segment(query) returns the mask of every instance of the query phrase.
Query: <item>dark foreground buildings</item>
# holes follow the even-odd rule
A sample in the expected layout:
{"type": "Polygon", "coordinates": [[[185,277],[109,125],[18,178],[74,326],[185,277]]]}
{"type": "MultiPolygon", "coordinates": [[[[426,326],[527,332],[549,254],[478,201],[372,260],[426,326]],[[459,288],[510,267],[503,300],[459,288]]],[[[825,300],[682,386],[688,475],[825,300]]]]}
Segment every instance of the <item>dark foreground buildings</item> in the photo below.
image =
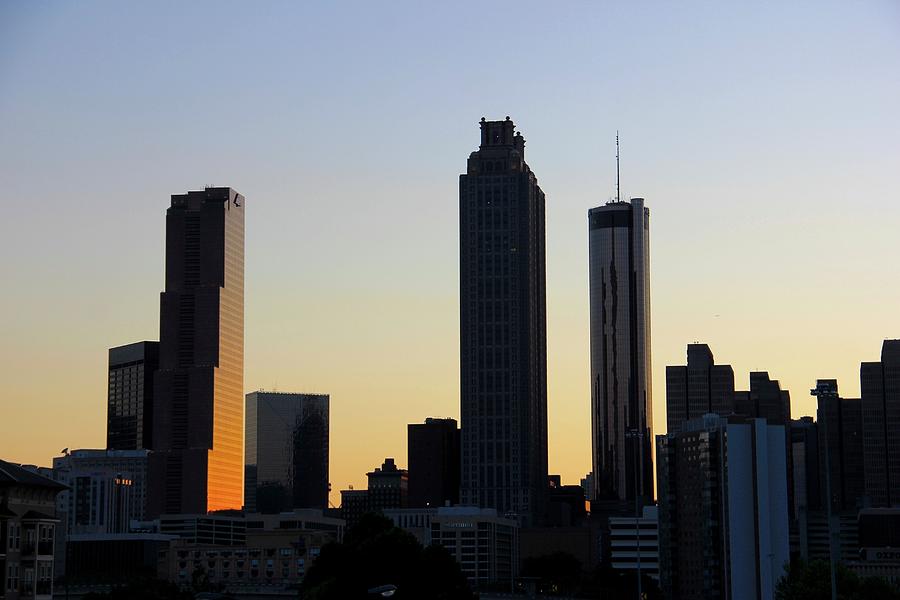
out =
{"type": "Polygon", "coordinates": [[[222,509],[240,509],[243,502],[243,354],[244,197],[230,188],[208,188],[172,196],[166,219],[166,266],[165,289],[161,295],[159,368],[155,380],[153,451],[150,467],[150,514],[202,513],[222,509]]]}
{"type": "Polygon", "coordinates": [[[604,503],[623,504],[633,510],[636,495],[642,503],[653,502],[653,477],[651,393],[649,229],[649,212],[641,198],[634,198],[629,202],[614,202],[589,210],[590,331],[592,442],[593,471],[596,488],[594,499],[604,503]]]}
{"type": "Polygon", "coordinates": [[[134,450],[153,448],[152,433],[153,401],[154,389],[153,382],[159,361],[159,343],[151,341],[143,341],[109,349],[108,388],[107,449],[112,450],[134,450]]]}
{"type": "Polygon", "coordinates": [[[65,486],[15,464],[0,460],[0,597],[9,600],[40,598],[51,598],[53,594],[55,543],[56,530],[59,522],[55,515],[56,496],[65,486]]]}
{"type": "Polygon", "coordinates": [[[461,503],[497,509],[499,514],[515,514],[525,522],[540,521],[545,513],[547,486],[546,292],[545,273],[545,197],[524,158],[524,139],[507,116],[506,121],[481,121],[481,145],[469,156],[466,173],[460,176],[460,328],[462,473],[461,478],[461,503]]]}
{"type": "Polygon", "coordinates": [[[408,424],[409,506],[416,508],[432,506],[455,505],[459,503],[460,467],[460,433],[455,419],[426,418],[425,423],[408,424]]]}
{"type": "Polygon", "coordinates": [[[860,372],[863,428],[864,432],[865,490],[873,506],[878,507],[900,505],[900,340],[884,340],[880,362],[862,362],[860,372]]]}
{"type": "Polygon", "coordinates": [[[659,511],[660,581],[666,597],[675,600],[692,600],[698,598],[729,598],[733,600],[772,600],[777,582],[789,557],[789,518],[784,426],[769,424],[762,418],[726,417],[711,414],[682,423],[678,432],[657,436],[659,511]]]}
{"type": "Polygon", "coordinates": [[[299,508],[326,509],[328,505],[329,442],[329,396],[322,394],[305,394],[257,391],[246,395],[245,502],[248,511],[264,513],[277,513],[299,508]]]}

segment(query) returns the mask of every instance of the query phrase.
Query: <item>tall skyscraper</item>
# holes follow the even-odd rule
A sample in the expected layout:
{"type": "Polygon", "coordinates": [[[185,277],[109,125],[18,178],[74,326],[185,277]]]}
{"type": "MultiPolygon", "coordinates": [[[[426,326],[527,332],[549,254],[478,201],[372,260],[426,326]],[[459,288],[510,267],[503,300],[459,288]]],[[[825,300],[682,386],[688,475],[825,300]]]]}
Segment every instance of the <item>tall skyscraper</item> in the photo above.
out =
{"type": "Polygon", "coordinates": [[[666,390],[667,432],[675,433],[682,422],[711,413],[726,416],[734,412],[734,399],[735,389],[733,368],[729,365],[716,365],[709,345],[696,343],[687,345],[687,366],[666,366],[666,390]]]}
{"type": "Polygon", "coordinates": [[[460,433],[455,419],[426,418],[425,423],[408,424],[409,506],[416,508],[429,506],[434,507],[442,506],[446,503],[454,505],[459,503],[460,471],[460,433]]]}
{"type": "Polygon", "coordinates": [[[133,450],[153,448],[152,429],[154,387],[153,382],[158,365],[159,342],[143,341],[109,349],[108,388],[107,450],[133,450]]]}
{"type": "Polygon", "coordinates": [[[659,539],[661,584],[666,597],[675,600],[702,598],[773,600],[777,582],[789,558],[788,488],[785,453],[785,428],[781,425],[770,425],[765,420],[708,415],[681,424],[679,432],[657,436],[659,503],[659,539]]]}
{"type": "Polygon", "coordinates": [[[595,499],[602,502],[624,502],[630,506],[637,495],[644,504],[652,501],[653,493],[651,387],[650,320],[650,272],[649,213],[642,198],[632,198],[630,202],[612,202],[588,211],[589,235],[591,391],[593,468],[597,489],[595,499]]]}
{"type": "Polygon", "coordinates": [[[241,509],[243,501],[243,381],[244,197],[230,188],[210,188],[172,196],[166,219],[166,289],[161,293],[159,367],[155,380],[153,451],[150,470],[151,490],[150,514],[199,513],[223,509],[241,509]]]}
{"type": "Polygon", "coordinates": [[[865,470],[865,491],[873,507],[900,505],[900,340],[884,340],[880,362],[863,362],[860,370],[865,470]]]}
{"type": "Polygon", "coordinates": [[[545,197],[524,158],[525,141],[508,116],[505,121],[481,121],[481,145],[468,159],[466,174],[460,175],[460,325],[462,474],[461,503],[497,509],[500,514],[514,513],[527,523],[543,520],[548,490],[547,474],[546,286],[545,279],[545,197]]]}
{"type": "MultiPolygon", "coordinates": [[[[860,507],[861,500],[865,493],[865,487],[863,451],[862,406],[860,399],[848,399],[839,397],[837,381],[833,379],[817,380],[817,387],[811,393],[817,397],[817,421],[820,474],[820,496],[823,503],[827,500],[825,468],[829,470],[829,483],[832,499],[830,509],[835,512],[855,510],[860,507]]],[[[822,508],[829,509],[826,504],[822,508]]]]}
{"type": "Polygon", "coordinates": [[[276,513],[290,511],[296,508],[315,508],[324,509],[328,507],[329,441],[329,396],[322,394],[304,394],[259,391],[246,394],[245,502],[248,512],[276,513]]]}

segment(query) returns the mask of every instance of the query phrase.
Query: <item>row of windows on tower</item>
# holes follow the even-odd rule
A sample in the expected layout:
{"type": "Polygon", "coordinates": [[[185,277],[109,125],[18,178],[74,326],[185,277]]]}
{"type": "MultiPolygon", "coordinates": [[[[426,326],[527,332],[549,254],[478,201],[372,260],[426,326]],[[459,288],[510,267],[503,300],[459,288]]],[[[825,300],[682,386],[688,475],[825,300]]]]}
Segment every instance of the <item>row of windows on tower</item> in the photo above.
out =
{"type": "MultiPolygon", "coordinates": [[[[485,172],[495,172],[502,171],[507,169],[507,165],[506,161],[498,160],[481,160],[480,163],[481,169],[485,172]]],[[[511,161],[508,168],[513,168],[513,164],[511,161]]]]}
{"type": "MultiPolygon", "coordinates": [[[[476,295],[478,300],[504,299],[508,299],[511,294],[515,294],[517,290],[516,279],[511,277],[486,277],[479,280],[476,287],[476,295]]],[[[512,305],[517,308],[515,304],[512,305]]]]}
{"type": "MultiPolygon", "coordinates": [[[[511,394],[500,392],[501,393],[482,394],[478,395],[481,401],[476,408],[475,416],[480,417],[501,417],[509,414],[513,404],[511,400],[511,394]]],[[[471,437],[474,438],[480,437],[473,434],[471,437]]]]}
{"type": "Polygon", "coordinates": [[[509,304],[505,302],[496,302],[486,301],[478,304],[477,316],[479,322],[483,324],[494,323],[507,323],[516,316],[510,308],[509,304]]]}
{"type": "Polygon", "coordinates": [[[504,346],[517,343],[518,337],[508,324],[487,324],[479,328],[476,343],[480,346],[504,346]]]}
{"type": "Polygon", "coordinates": [[[512,373],[511,367],[516,363],[517,356],[514,350],[504,347],[478,348],[478,366],[481,371],[478,376],[479,391],[497,392],[508,391],[511,382],[506,373],[512,373]],[[497,372],[491,371],[491,369],[499,370],[497,372]]]}
{"type": "Polygon", "coordinates": [[[479,233],[504,231],[515,231],[517,224],[516,216],[513,211],[499,207],[493,207],[489,206],[486,208],[481,208],[477,211],[475,223],[476,229],[479,233]]]}

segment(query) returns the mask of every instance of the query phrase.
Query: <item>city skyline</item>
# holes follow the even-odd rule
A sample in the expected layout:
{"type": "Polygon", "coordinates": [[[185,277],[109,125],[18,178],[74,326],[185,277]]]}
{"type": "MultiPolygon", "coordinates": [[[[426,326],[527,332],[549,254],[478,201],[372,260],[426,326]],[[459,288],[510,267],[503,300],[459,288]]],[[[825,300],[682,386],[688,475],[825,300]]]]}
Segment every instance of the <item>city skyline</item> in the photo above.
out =
{"type": "MultiPolygon", "coordinates": [[[[173,42],[209,16],[187,7],[183,22],[155,36],[122,37],[142,10],[130,16],[108,5],[88,5],[77,19],[63,7],[38,29],[28,10],[7,7],[11,28],[0,78],[9,92],[0,103],[0,114],[15,144],[4,144],[0,172],[12,198],[0,234],[4,255],[3,336],[0,377],[8,386],[7,415],[0,427],[5,459],[47,465],[59,449],[104,447],[108,348],[156,337],[164,235],[161,214],[168,195],[214,182],[233,186],[255,201],[248,223],[246,392],[261,388],[332,394],[332,487],[361,486],[375,459],[405,456],[405,426],[431,416],[459,417],[456,186],[478,117],[513,117],[529,135],[529,152],[547,194],[548,396],[550,471],[573,483],[590,470],[587,259],[583,212],[614,195],[614,130],[622,129],[623,195],[648,197],[653,209],[653,433],[665,431],[664,366],[683,363],[685,343],[705,341],[742,383],[751,369],[765,370],[793,394],[793,417],[815,414],[815,402],[804,393],[821,377],[836,378],[847,397],[859,397],[859,363],[878,361],[882,339],[900,337],[900,319],[893,308],[900,291],[895,253],[897,136],[900,87],[896,79],[896,10],[885,3],[862,8],[771,8],[753,16],[736,9],[719,14],[722,32],[689,30],[702,51],[684,46],[682,32],[663,23],[672,12],[560,14],[545,20],[553,44],[571,40],[563,49],[523,49],[530,69],[513,66],[504,90],[487,75],[510,56],[486,57],[475,73],[478,85],[454,91],[445,83],[433,95],[411,102],[390,87],[406,76],[457,83],[465,61],[440,59],[465,49],[449,32],[463,29],[460,16],[443,13],[428,71],[405,53],[383,82],[352,70],[357,79],[328,75],[351,59],[339,51],[312,75],[342,92],[333,106],[301,92],[301,75],[288,76],[283,101],[274,88],[296,60],[308,71],[302,42],[283,41],[257,49],[278,58],[276,75],[248,75],[245,62],[235,62],[236,81],[247,84],[197,117],[197,96],[222,69],[205,73],[211,50],[240,53],[218,40],[204,48],[173,42]],[[168,47],[192,57],[165,78],[146,50],[168,47]],[[665,61],[627,42],[649,34],[671,50],[665,61]],[[366,157],[350,162],[335,159],[350,139],[366,138],[366,157]],[[552,61],[591,47],[601,45],[553,76],[546,71],[552,61]],[[735,19],[744,33],[765,33],[765,42],[728,43],[735,19]],[[115,26],[110,39],[89,22],[101,11],[115,26]],[[113,90],[86,76],[86,64],[121,86],[113,90]],[[64,113],[34,99],[58,94],[68,101],[64,113]],[[522,101],[532,68],[543,90],[522,101]],[[560,89],[582,85],[583,101],[557,97],[560,89]],[[864,107],[848,113],[853,90],[865,89],[864,107]],[[354,100],[367,89],[380,118],[354,100]],[[152,86],[159,113],[137,101],[152,86]],[[400,154],[428,137],[432,151],[400,154]],[[756,90],[757,108],[740,100],[747,86],[756,90]],[[72,75],[60,74],[49,58],[62,56],[72,75]],[[18,426],[46,413],[41,430],[18,426]],[[259,108],[277,119],[241,107],[268,98],[259,108]],[[306,113],[340,130],[330,135],[306,113]],[[103,144],[92,133],[97,125],[108,134],[103,144]],[[53,378],[45,377],[46,364],[58,365],[53,378]],[[121,58],[103,51],[122,44],[121,58]],[[142,69],[134,78],[128,58],[142,69]]],[[[270,17],[226,12],[210,18],[231,28],[274,26],[270,17]]],[[[499,38],[536,34],[543,28],[518,16],[499,38]]],[[[693,4],[673,16],[683,25],[705,11],[693,4]]],[[[400,20],[397,30],[426,45],[411,20],[400,20]]],[[[370,42],[373,34],[351,19],[350,30],[370,42]]],[[[398,45],[368,59],[389,62],[398,45]]],[[[369,14],[377,24],[398,16],[390,10],[384,16],[369,14]]],[[[323,8],[310,22],[328,22],[323,8]]]]}

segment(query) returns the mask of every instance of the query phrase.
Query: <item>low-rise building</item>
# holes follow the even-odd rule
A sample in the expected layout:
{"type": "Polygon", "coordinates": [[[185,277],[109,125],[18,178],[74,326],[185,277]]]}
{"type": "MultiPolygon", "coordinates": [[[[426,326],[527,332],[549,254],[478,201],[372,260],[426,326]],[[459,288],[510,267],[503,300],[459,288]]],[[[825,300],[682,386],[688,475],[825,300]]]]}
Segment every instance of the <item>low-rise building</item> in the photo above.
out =
{"type": "Polygon", "coordinates": [[[0,460],[0,597],[4,600],[26,600],[51,599],[53,594],[54,568],[54,541],[58,520],[55,515],[56,497],[66,486],[15,464],[0,460]]]}
{"type": "Polygon", "coordinates": [[[609,519],[609,537],[612,568],[617,570],[638,571],[658,581],[659,577],[659,540],[658,511],[656,506],[645,506],[640,518],[628,517],[613,517],[609,519]]]}
{"type": "Polygon", "coordinates": [[[477,589],[492,586],[512,586],[518,574],[519,562],[519,525],[517,521],[498,516],[495,509],[460,506],[456,507],[439,507],[431,522],[431,543],[445,547],[457,561],[472,587],[477,589]]]}
{"type": "MultiPolygon", "coordinates": [[[[344,520],[323,516],[322,511],[312,509],[274,515],[250,514],[245,517],[244,540],[240,543],[216,544],[208,542],[209,536],[185,537],[173,540],[169,547],[159,553],[158,577],[185,586],[190,584],[195,572],[202,571],[212,583],[224,585],[226,590],[239,591],[248,587],[267,587],[283,588],[299,584],[324,545],[342,539],[344,520]]],[[[228,538],[218,538],[224,542],[228,538]]]]}

